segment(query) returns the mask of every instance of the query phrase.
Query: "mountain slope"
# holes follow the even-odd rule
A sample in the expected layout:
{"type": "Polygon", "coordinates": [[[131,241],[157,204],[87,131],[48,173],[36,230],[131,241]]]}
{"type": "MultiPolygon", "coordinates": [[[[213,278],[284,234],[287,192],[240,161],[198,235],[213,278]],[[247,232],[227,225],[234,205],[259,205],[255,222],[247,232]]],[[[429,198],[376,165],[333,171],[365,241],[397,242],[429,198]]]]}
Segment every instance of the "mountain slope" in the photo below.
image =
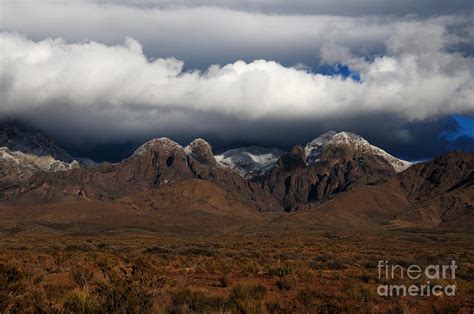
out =
{"type": "Polygon", "coordinates": [[[365,226],[369,228],[388,226],[398,228],[402,227],[431,228],[446,228],[458,230],[472,230],[474,226],[474,154],[455,152],[440,157],[435,160],[416,165],[380,184],[359,186],[322,204],[313,204],[307,209],[297,213],[290,218],[294,223],[324,226],[356,227],[365,226]]]}
{"type": "Polygon", "coordinates": [[[329,147],[348,146],[352,148],[357,154],[361,155],[365,154],[378,155],[390,163],[396,172],[400,172],[405,170],[412,165],[412,163],[399,159],[391,155],[379,148],[370,144],[369,142],[359,135],[349,132],[342,132],[330,131],[309,142],[305,147],[306,161],[308,165],[311,165],[318,161],[329,147]]]}
{"type": "Polygon", "coordinates": [[[202,225],[213,226],[217,229],[234,227],[254,221],[262,221],[277,216],[273,222],[332,227],[383,228],[389,227],[458,228],[464,229],[474,227],[474,154],[452,153],[429,162],[414,165],[399,173],[397,167],[409,165],[373,146],[359,136],[344,132],[329,132],[309,143],[304,147],[296,146],[289,152],[257,148],[242,148],[214,156],[211,145],[200,138],[184,147],[167,138],[157,138],[142,145],[128,158],[118,163],[106,163],[85,169],[47,157],[32,156],[4,148],[0,150],[0,161],[11,166],[1,168],[4,176],[17,184],[0,185],[0,197],[9,221],[16,219],[12,207],[31,214],[34,220],[44,216],[33,210],[41,208],[49,218],[43,222],[48,224],[64,209],[63,223],[73,228],[72,222],[90,224],[99,219],[104,229],[111,230],[107,225],[110,218],[124,228],[140,228],[140,223],[155,230],[161,225],[171,231],[181,223],[196,231],[202,225]],[[258,214],[263,211],[281,212],[299,210],[295,215],[270,214],[265,217],[258,214]],[[78,217],[80,213],[87,213],[89,221],[78,217]],[[158,220],[153,223],[146,222],[153,217],[158,220]],[[7,175],[5,169],[11,169],[7,175]],[[21,164],[21,169],[14,168],[21,164]]]}
{"type": "Polygon", "coordinates": [[[400,183],[400,187],[412,203],[407,212],[397,217],[393,222],[398,225],[433,227],[443,226],[463,229],[474,228],[474,153],[452,152],[429,162],[418,164],[397,176],[396,180],[400,183]]]}
{"type": "Polygon", "coordinates": [[[292,151],[282,156],[278,161],[270,174],[263,179],[263,186],[273,195],[280,200],[287,211],[292,211],[303,208],[314,202],[325,202],[340,193],[345,192],[358,185],[375,184],[385,181],[396,174],[396,167],[398,159],[369,144],[366,140],[355,134],[344,132],[329,132],[308,143],[305,148],[296,145],[292,151]]]}
{"type": "Polygon", "coordinates": [[[126,203],[132,208],[145,208],[162,211],[169,219],[178,221],[172,216],[195,210],[205,215],[217,215],[230,223],[236,217],[253,215],[263,211],[302,211],[288,219],[302,224],[311,223],[329,226],[350,226],[365,224],[371,228],[387,226],[398,227],[459,227],[474,226],[474,155],[460,152],[451,153],[429,162],[414,165],[399,173],[400,169],[408,164],[371,145],[357,134],[329,132],[308,143],[305,147],[295,146],[290,152],[284,153],[278,150],[252,147],[231,150],[215,157],[210,144],[202,139],[196,139],[185,147],[167,138],[157,138],[143,144],[128,158],[118,163],[106,163],[80,170],[77,162],[67,163],[56,160],[50,156],[34,156],[0,147],[0,198],[6,206],[49,206],[53,204],[78,204],[83,200],[94,204],[121,204],[126,203]]]}
{"type": "Polygon", "coordinates": [[[0,188],[21,182],[28,179],[38,172],[53,172],[77,169],[80,167],[78,162],[74,161],[70,163],[59,161],[50,156],[37,156],[16,151],[10,151],[8,148],[0,147],[0,188]]]}
{"type": "Polygon", "coordinates": [[[50,156],[59,161],[70,163],[74,160],[74,158],[39,131],[18,122],[7,121],[7,122],[0,123],[0,147],[5,147],[13,151],[18,151],[29,155],[40,156],[50,156]]]}
{"type": "MultiPolygon", "coordinates": [[[[345,146],[349,147],[360,155],[375,155],[379,156],[388,162],[394,169],[398,173],[410,167],[412,163],[399,159],[389,154],[383,150],[370,144],[367,140],[356,134],[349,132],[343,132],[329,131],[306,144],[304,148],[305,162],[307,166],[311,166],[323,157],[323,152],[328,150],[332,147],[338,147],[345,146]]],[[[244,177],[250,179],[267,174],[274,168],[280,158],[285,152],[275,148],[267,148],[256,146],[250,146],[231,149],[215,156],[218,163],[224,167],[232,169],[244,177]]]]}
{"type": "Polygon", "coordinates": [[[92,200],[87,201],[79,200],[71,200],[55,203],[18,205],[7,207],[0,205],[0,233],[29,234],[88,235],[160,234],[168,236],[187,235],[198,236],[211,235],[225,230],[236,229],[242,226],[256,225],[265,219],[255,209],[239,199],[234,197],[219,186],[208,181],[194,179],[171,186],[164,187],[158,190],[146,190],[136,194],[108,201],[92,200]]]}
{"type": "Polygon", "coordinates": [[[305,207],[312,202],[324,202],[338,194],[346,191],[357,185],[379,183],[408,168],[412,163],[401,160],[374,146],[360,136],[355,133],[330,131],[316,138],[304,147],[296,146],[289,152],[285,153],[276,149],[268,149],[255,146],[238,148],[229,150],[220,155],[214,157],[221,166],[234,170],[246,179],[261,183],[262,187],[278,201],[288,211],[293,211],[305,207]]]}
{"type": "Polygon", "coordinates": [[[263,211],[284,209],[290,211],[304,208],[310,204],[324,202],[359,185],[380,183],[395,175],[394,157],[371,145],[367,141],[355,134],[344,132],[339,133],[329,132],[308,143],[304,149],[297,145],[291,152],[285,153],[277,149],[270,149],[253,146],[229,150],[220,155],[215,156],[209,143],[202,139],[197,139],[185,147],[167,138],[158,138],[147,142],[140,147],[127,159],[119,163],[111,164],[105,163],[90,169],[51,174],[41,173],[35,174],[28,183],[17,188],[0,190],[1,195],[10,201],[35,202],[50,202],[81,199],[115,200],[122,196],[135,194],[144,190],[157,189],[195,179],[207,180],[240,197],[257,209],[263,211]]]}
{"type": "Polygon", "coordinates": [[[17,122],[8,121],[0,124],[0,188],[6,186],[13,184],[18,184],[28,179],[38,172],[54,172],[75,169],[82,167],[86,168],[95,165],[93,161],[83,158],[75,160],[64,150],[57,145],[50,139],[44,135],[39,131],[17,122]]]}
{"type": "Polygon", "coordinates": [[[249,182],[231,170],[220,167],[211,160],[207,162],[203,160],[204,147],[210,147],[209,143],[195,142],[187,149],[167,138],[159,138],[150,141],[139,147],[131,157],[119,163],[111,164],[106,163],[87,169],[79,169],[57,173],[37,173],[25,184],[17,188],[1,191],[0,194],[12,204],[38,204],[65,201],[86,200],[99,200],[110,201],[149,190],[161,189],[170,186],[175,186],[194,179],[199,179],[212,182],[254,208],[256,210],[275,210],[279,208],[278,204],[258,186],[249,182]]]}

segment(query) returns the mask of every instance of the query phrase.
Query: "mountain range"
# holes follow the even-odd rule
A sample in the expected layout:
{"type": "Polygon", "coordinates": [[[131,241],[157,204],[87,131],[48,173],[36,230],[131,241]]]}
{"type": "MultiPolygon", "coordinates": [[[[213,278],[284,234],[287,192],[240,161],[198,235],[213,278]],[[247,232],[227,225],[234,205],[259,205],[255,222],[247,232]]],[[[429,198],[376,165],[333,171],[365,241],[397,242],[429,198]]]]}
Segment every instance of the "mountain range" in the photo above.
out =
{"type": "Polygon", "coordinates": [[[81,226],[82,233],[88,228],[104,230],[146,230],[203,232],[210,227],[217,230],[258,222],[269,224],[278,223],[340,228],[431,228],[468,229],[474,227],[474,153],[453,152],[430,161],[415,164],[396,158],[354,133],[329,131],[303,146],[297,145],[288,151],[254,146],[234,148],[215,156],[211,144],[199,138],[184,147],[168,138],[156,138],[142,145],[128,158],[120,162],[95,164],[91,161],[75,159],[38,131],[12,123],[0,126],[0,215],[2,223],[0,232],[12,232],[21,224],[23,233],[30,229],[71,233],[81,226]]]}

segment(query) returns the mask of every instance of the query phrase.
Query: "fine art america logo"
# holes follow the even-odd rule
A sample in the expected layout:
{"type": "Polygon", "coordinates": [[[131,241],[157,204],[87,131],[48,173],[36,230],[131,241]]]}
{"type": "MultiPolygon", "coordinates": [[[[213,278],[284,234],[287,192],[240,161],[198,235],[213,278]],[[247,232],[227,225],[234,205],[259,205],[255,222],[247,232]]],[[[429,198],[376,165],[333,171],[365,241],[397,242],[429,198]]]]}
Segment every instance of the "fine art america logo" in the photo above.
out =
{"type": "Polygon", "coordinates": [[[416,264],[407,266],[392,264],[385,260],[380,260],[377,265],[378,271],[378,280],[389,284],[380,284],[377,288],[377,294],[388,297],[393,296],[456,296],[456,285],[452,283],[455,279],[457,266],[456,261],[452,260],[450,264],[440,265],[429,265],[425,267],[416,264]],[[389,282],[396,282],[400,284],[392,284],[389,282]]]}

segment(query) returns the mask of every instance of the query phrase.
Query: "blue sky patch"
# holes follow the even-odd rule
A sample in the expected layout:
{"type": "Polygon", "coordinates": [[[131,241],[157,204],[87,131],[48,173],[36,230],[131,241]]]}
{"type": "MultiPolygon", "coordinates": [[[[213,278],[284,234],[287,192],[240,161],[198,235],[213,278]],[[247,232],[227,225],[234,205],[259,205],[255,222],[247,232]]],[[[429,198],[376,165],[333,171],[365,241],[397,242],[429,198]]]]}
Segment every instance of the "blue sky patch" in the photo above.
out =
{"type": "Polygon", "coordinates": [[[455,141],[463,137],[467,137],[473,139],[474,139],[474,118],[460,115],[454,115],[450,117],[455,121],[458,126],[456,130],[445,131],[440,134],[441,137],[446,139],[449,141],[455,141]]]}
{"type": "Polygon", "coordinates": [[[337,64],[333,65],[325,64],[320,66],[313,72],[328,76],[340,76],[344,78],[349,78],[355,81],[359,81],[361,80],[359,72],[351,70],[348,65],[342,64],[337,64]]]}

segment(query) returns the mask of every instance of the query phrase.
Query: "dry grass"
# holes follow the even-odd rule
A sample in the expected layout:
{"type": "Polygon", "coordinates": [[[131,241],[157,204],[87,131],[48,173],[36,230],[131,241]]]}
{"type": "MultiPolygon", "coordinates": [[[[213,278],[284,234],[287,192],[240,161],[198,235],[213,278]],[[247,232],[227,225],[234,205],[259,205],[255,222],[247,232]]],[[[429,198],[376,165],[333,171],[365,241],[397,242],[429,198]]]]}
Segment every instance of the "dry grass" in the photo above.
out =
{"type": "Polygon", "coordinates": [[[332,231],[328,232],[307,231],[296,233],[291,229],[254,233],[230,234],[200,239],[183,237],[169,238],[154,236],[119,236],[26,238],[4,237],[0,243],[0,313],[32,313],[36,312],[57,313],[291,313],[299,312],[344,313],[404,313],[425,312],[448,313],[470,313],[473,307],[474,293],[473,275],[474,261],[473,234],[431,234],[407,232],[392,232],[375,235],[332,231]],[[454,259],[460,263],[456,283],[460,293],[455,297],[424,297],[384,298],[377,295],[376,288],[382,281],[377,278],[377,261],[383,259],[402,264],[441,264],[454,259]]]}

